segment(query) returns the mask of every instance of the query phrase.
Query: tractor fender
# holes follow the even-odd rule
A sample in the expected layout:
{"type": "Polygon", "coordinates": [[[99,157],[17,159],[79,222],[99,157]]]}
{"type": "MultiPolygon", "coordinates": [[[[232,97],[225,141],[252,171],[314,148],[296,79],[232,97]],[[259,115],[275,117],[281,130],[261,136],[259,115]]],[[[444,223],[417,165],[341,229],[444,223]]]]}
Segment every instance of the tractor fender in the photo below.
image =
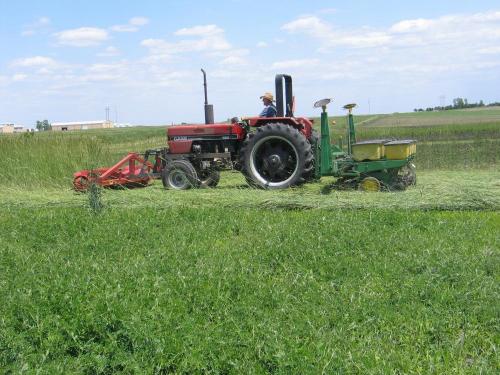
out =
{"type": "Polygon", "coordinates": [[[250,127],[260,127],[269,124],[274,124],[278,123],[281,124],[285,124],[293,127],[303,134],[309,140],[312,134],[312,123],[309,119],[300,117],[269,117],[271,118],[263,117],[257,117],[253,118],[247,118],[246,120],[250,127]]]}

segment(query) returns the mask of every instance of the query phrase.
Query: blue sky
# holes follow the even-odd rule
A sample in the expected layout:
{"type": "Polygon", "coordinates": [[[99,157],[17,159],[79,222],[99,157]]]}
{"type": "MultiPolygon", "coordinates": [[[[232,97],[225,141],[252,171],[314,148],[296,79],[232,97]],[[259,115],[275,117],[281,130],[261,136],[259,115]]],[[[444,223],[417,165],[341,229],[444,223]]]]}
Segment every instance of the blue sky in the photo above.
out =
{"type": "Polygon", "coordinates": [[[260,95],[266,91],[274,91],[273,81],[275,73],[289,73],[293,75],[298,114],[313,115],[312,102],[324,97],[335,98],[330,112],[339,115],[341,106],[348,102],[358,102],[360,113],[410,112],[415,107],[435,106],[459,96],[487,102],[500,101],[500,4],[496,1],[345,1],[149,1],[46,0],[42,1],[2,1],[0,17],[0,123],[11,122],[31,127],[37,119],[48,119],[52,122],[103,119],[105,106],[111,106],[111,117],[119,122],[138,124],[160,124],[203,121],[203,98],[200,67],[207,69],[209,82],[209,100],[215,107],[216,119],[257,114],[261,109],[260,95]]]}

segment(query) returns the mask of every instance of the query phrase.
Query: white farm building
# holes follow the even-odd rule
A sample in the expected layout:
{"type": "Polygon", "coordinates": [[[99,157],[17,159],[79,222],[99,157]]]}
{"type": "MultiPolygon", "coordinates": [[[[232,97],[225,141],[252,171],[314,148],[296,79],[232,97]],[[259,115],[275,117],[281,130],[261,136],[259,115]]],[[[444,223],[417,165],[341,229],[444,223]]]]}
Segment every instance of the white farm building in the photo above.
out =
{"type": "Polygon", "coordinates": [[[110,121],[98,120],[100,121],[88,121],[70,122],[66,122],[52,123],[51,125],[52,131],[72,131],[83,130],[94,129],[113,128],[113,123],[110,121]]]}

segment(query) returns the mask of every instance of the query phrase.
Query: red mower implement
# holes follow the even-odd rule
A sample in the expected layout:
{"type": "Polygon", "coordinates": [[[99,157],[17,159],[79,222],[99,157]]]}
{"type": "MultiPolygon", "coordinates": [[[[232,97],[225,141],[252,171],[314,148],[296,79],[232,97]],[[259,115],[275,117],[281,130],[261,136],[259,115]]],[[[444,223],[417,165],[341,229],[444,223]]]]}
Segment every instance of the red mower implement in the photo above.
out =
{"type": "Polygon", "coordinates": [[[147,186],[153,178],[152,174],[154,167],[152,163],[146,160],[136,153],[130,153],[113,166],[108,168],[98,168],[90,170],[84,170],[74,173],[73,186],[76,191],[84,192],[93,184],[105,187],[136,187],[147,186]]]}

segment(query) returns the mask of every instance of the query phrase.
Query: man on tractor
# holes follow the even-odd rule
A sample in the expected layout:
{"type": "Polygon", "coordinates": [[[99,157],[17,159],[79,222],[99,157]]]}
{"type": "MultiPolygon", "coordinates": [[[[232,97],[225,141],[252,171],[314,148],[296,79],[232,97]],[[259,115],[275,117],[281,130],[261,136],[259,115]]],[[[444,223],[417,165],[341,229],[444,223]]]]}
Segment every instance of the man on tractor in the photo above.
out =
{"type": "Polygon", "coordinates": [[[259,117],[276,117],[277,111],[276,107],[273,104],[274,98],[272,93],[267,92],[262,96],[259,98],[262,99],[264,106],[265,106],[263,110],[260,114],[259,117]]]}

